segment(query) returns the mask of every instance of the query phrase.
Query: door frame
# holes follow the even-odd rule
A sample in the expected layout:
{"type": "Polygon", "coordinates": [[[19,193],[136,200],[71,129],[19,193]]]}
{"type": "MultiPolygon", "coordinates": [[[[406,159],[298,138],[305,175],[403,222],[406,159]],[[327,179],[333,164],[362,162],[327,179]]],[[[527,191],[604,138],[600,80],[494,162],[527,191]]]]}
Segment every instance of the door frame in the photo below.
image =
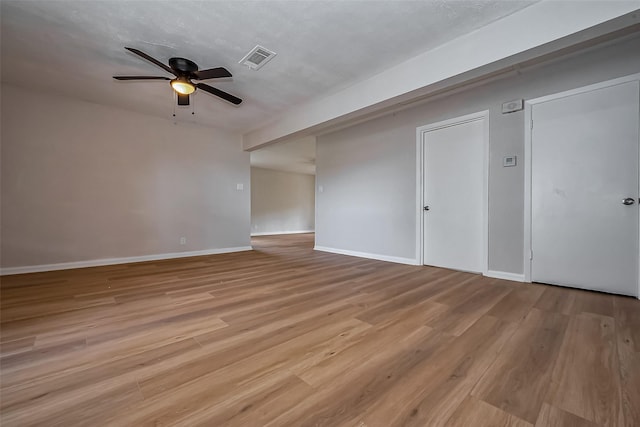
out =
{"type": "MultiPolygon", "coordinates": [[[[532,282],[531,272],[532,266],[532,248],[531,246],[532,236],[532,130],[533,122],[532,117],[533,107],[538,104],[562,98],[634,81],[640,80],[640,73],[605,81],[590,85],[525,101],[525,118],[524,129],[525,135],[524,158],[524,233],[523,262],[524,278],[525,282],[532,282]]],[[[638,273],[637,293],[636,296],[640,299],[640,267],[638,273]]],[[[639,234],[638,238],[640,243],[640,214],[639,217],[639,234]]],[[[638,188],[640,193],[640,178],[639,176],[638,188]]],[[[640,163],[640,155],[638,160],[640,163]]]]}
{"type": "Polygon", "coordinates": [[[425,165],[423,164],[424,152],[424,144],[426,141],[426,133],[432,131],[479,120],[484,120],[483,145],[483,164],[482,225],[482,269],[481,273],[486,276],[488,272],[488,195],[489,170],[489,110],[482,111],[429,124],[422,126],[416,128],[416,231],[416,265],[424,265],[424,226],[423,222],[424,216],[423,212],[424,202],[423,185],[425,173],[425,165]]]}

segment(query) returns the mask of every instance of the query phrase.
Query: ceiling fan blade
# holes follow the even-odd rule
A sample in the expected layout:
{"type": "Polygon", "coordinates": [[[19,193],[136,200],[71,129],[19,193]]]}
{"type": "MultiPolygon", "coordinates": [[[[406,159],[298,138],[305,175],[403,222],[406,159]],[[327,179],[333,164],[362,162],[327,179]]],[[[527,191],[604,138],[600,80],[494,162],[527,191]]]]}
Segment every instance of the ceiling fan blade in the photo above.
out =
{"type": "Polygon", "coordinates": [[[179,75],[173,70],[173,69],[152,57],[141,51],[137,49],[128,47],[124,47],[133,53],[162,68],[166,71],[177,76],[179,75]]]}
{"type": "Polygon", "coordinates": [[[177,104],[181,106],[186,106],[190,105],[189,99],[189,95],[181,94],[176,92],[177,96],[177,104]]]}
{"type": "Polygon", "coordinates": [[[203,83],[196,83],[196,87],[221,98],[238,106],[242,101],[242,99],[236,97],[230,94],[210,86],[203,83]]]}
{"type": "Polygon", "coordinates": [[[205,70],[200,70],[193,73],[193,78],[199,80],[212,79],[217,78],[232,77],[232,74],[228,70],[223,67],[216,67],[218,68],[213,68],[205,70]]]}
{"type": "Polygon", "coordinates": [[[113,76],[114,79],[119,80],[171,80],[171,79],[167,77],[153,76],[113,76]]]}

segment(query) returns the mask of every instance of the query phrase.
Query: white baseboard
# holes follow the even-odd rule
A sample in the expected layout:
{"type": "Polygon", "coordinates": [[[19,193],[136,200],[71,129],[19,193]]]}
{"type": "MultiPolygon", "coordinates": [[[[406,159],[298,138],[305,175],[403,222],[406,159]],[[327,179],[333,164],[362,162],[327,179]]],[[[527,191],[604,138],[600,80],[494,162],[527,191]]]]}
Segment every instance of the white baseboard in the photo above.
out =
{"type": "Polygon", "coordinates": [[[412,265],[420,265],[415,259],[382,255],[369,253],[359,252],[347,250],[331,248],[322,246],[315,246],[314,250],[338,254],[358,257],[383,261],[412,265]]]}
{"type": "Polygon", "coordinates": [[[316,231],[312,229],[311,230],[307,230],[285,231],[279,231],[273,232],[275,231],[267,232],[261,232],[251,233],[251,236],[260,236],[275,235],[294,234],[313,233],[316,231]]]}
{"type": "Polygon", "coordinates": [[[213,249],[195,251],[159,254],[140,256],[117,258],[111,258],[72,262],[51,264],[15,267],[4,268],[0,269],[0,276],[8,275],[61,270],[90,267],[131,263],[149,261],[153,261],[198,256],[219,254],[252,250],[252,246],[245,246],[241,247],[237,247],[213,249]]]}
{"type": "Polygon", "coordinates": [[[507,272],[488,270],[484,275],[488,277],[501,279],[520,282],[525,282],[525,278],[524,274],[519,274],[507,272]]]}

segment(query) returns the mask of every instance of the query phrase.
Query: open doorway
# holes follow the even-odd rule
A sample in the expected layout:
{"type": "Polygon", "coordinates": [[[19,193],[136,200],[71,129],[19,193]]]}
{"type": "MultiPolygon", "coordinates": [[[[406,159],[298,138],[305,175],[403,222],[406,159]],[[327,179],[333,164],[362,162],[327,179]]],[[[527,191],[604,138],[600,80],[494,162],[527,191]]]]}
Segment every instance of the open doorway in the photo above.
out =
{"type": "Polygon", "coordinates": [[[302,234],[311,234],[315,232],[315,165],[316,143],[315,137],[308,137],[271,145],[251,152],[251,229],[252,243],[262,236],[268,236],[302,234]]]}

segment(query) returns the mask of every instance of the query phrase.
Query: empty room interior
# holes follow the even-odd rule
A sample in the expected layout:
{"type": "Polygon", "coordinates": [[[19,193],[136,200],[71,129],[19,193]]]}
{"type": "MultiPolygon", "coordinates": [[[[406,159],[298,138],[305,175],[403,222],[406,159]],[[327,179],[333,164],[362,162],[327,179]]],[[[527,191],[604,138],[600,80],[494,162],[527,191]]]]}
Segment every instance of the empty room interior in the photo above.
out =
{"type": "Polygon", "coordinates": [[[159,1],[1,0],[0,426],[336,426],[601,427],[640,426],[640,3],[636,0],[159,1]]]}

